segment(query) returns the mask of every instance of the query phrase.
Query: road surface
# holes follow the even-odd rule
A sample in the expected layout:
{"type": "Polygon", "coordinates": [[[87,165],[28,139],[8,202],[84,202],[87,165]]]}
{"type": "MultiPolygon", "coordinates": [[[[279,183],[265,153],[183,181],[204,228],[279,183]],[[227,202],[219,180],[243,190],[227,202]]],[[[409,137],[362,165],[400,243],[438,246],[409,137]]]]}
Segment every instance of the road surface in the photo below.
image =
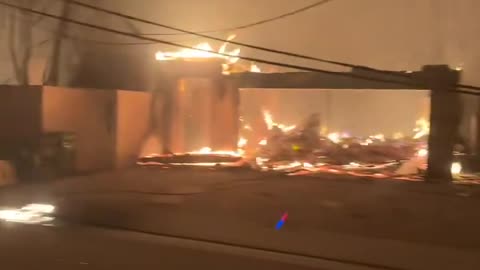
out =
{"type": "Polygon", "coordinates": [[[160,235],[187,237],[201,241],[206,240],[249,247],[253,247],[311,256],[331,260],[404,269],[480,269],[480,236],[477,232],[480,225],[478,210],[480,194],[478,187],[452,186],[443,186],[393,181],[369,181],[345,179],[341,177],[289,177],[249,172],[228,172],[176,170],[165,171],[154,169],[138,168],[124,171],[110,172],[35,185],[21,186],[0,190],[0,206],[12,206],[35,202],[50,202],[56,205],[59,218],[77,224],[101,226],[105,228],[124,229],[160,235]],[[286,210],[290,215],[281,230],[275,230],[275,225],[286,210]]]}
{"type": "Polygon", "coordinates": [[[2,252],[2,269],[49,269],[53,270],[74,269],[173,269],[177,270],[188,269],[269,269],[276,270],[289,269],[360,270],[379,269],[361,266],[334,262],[299,256],[289,255],[197,241],[158,236],[69,224],[45,227],[32,225],[0,224],[0,248],[2,252]]]}

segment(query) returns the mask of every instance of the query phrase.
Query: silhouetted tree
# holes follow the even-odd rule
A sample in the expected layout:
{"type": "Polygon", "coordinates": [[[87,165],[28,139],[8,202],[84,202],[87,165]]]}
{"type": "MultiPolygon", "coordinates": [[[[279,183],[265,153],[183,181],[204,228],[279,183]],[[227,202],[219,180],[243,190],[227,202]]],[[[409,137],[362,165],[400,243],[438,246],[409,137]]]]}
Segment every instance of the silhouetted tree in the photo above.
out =
{"type": "MultiPolygon", "coordinates": [[[[15,80],[18,84],[25,85],[29,83],[29,69],[30,61],[33,55],[33,51],[36,46],[33,36],[33,28],[44,19],[44,17],[25,13],[17,10],[9,9],[3,9],[3,18],[6,19],[2,22],[5,24],[7,47],[14,74],[15,80]]],[[[49,1],[29,0],[17,0],[14,3],[28,8],[45,10],[50,3],[49,1]]],[[[13,82],[13,79],[9,79],[5,82],[13,82]]],[[[41,41],[40,45],[44,43],[41,41]]]]}

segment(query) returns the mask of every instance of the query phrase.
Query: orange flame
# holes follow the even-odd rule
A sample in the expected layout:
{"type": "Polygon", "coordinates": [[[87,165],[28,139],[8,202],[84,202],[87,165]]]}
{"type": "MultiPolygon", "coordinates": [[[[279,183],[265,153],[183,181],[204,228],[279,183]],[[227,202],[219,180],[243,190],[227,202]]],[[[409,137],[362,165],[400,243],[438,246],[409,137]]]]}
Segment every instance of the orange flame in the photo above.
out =
{"type": "Polygon", "coordinates": [[[225,60],[225,64],[222,65],[224,74],[229,74],[229,65],[236,63],[239,59],[240,50],[241,49],[237,48],[227,52],[227,48],[229,41],[235,38],[235,35],[231,35],[223,45],[216,51],[213,48],[208,42],[204,42],[194,45],[192,49],[188,48],[173,52],[166,52],[160,51],[156,52],[155,56],[156,60],[161,61],[175,60],[179,59],[188,60],[201,59],[214,58],[221,59],[225,60]]]}
{"type": "Polygon", "coordinates": [[[272,114],[269,111],[265,110],[263,111],[264,119],[268,129],[270,130],[274,127],[277,127],[283,131],[283,132],[287,132],[292,130],[296,128],[296,125],[287,125],[276,123],[273,120],[272,114]]]}

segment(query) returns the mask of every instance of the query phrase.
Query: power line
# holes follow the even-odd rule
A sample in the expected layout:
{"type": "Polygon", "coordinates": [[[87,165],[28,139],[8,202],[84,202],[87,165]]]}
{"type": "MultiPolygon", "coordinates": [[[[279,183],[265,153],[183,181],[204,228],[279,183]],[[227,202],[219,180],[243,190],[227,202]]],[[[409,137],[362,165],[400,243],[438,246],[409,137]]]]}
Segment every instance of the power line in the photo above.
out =
{"type": "Polygon", "coordinates": [[[480,87],[476,86],[468,85],[461,84],[458,84],[457,87],[462,88],[474,90],[480,91],[480,87]]]}
{"type": "MultiPolygon", "coordinates": [[[[61,38],[68,40],[72,40],[82,42],[92,43],[101,45],[120,46],[126,46],[147,45],[155,45],[159,43],[155,42],[118,42],[108,41],[93,39],[84,38],[69,34],[61,34],[61,38]]],[[[58,35],[59,34],[57,30],[39,26],[39,23],[34,23],[33,27],[41,28],[41,30],[49,33],[58,35]]],[[[187,42],[195,40],[198,40],[198,38],[191,39],[175,40],[175,42],[187,42]]],[[[49,39],[47,39],[34,46],[40,46],[47,42],[52,41],[49,39]]],[[[28,14],[22,13],[22,17],[18,19],[25,20],[24,16],[28,16],[28,14]]],[[[36,20],[40,23],[40,19],[45,18],[41,16],[36,20]]]]}
{"type": "Polygon", "coordinates": [[[246,47],[259,50],[288,56],[301,58],[340,66],[352,68],[363,69],[375,72],[393,74],[403,77],[408,77],[408,74],[397,74],[393,72],[389,71],[380,70],[369,67],[357,65],[324,59],[319,58],[280,50],[272,49],[255,45],[233,41],[234,40],[227,40],[191,31],[178,28],[136,17],[122,13],[106,9],[92,5],[83,3],[76,0],[69,0],[70,3],[90,9],[106,13],[112,15],[136,21],[173,30],[205,38],[222,42],[226,42],[240,46],[246,47]]]}
{"type": "MultiPolygon", "coordinates": [[[[256,26],[272,22],[281,19],[301,13],[330,2],[334,0],[322,0],[295,10],[279,15],[270,18],[264,19],[251,23],[234,27],[211,30],[198,31],[197,33],[203,34],[210,33],[227,32],[231,31],[242,30],[256,26]]],[[[190,33],[145,33],[141,35],[156,35],[160,36],[177,35],[185,35],[190,33]]]]}
{"type": "MultiPolygon", "coordinates": [[[[464,90],[458,89],[453,90],[451,91],[454,92],[464,94],[472,95],[476,96],[480,96],[480,92],[475,92],[464,90]]],[[[476,88],[478,88],[477,86],[476,88]]]]}
{"type": "MultiPolygon", "coordinates": [[[[178,47],[200,51],[206,52],[222,56],[230,57],[232,55],[210,51],[183,45],[172,42],[152,38],[138,35],[131,33],[105,27],[84,22],[79,21],[69,18],[65,18],[51,14],[15,5],[3,2],[0,1],[0,5],[6,6],[15,9],[25,12],[37,14],[48,17],[60,20],[94,29],[126,36],[133,37],[139,39],[156,42],[178,47]]],[[[414,87],[422,87],[417,82],[409,80],[407,81],[395,81],[378,78],[373,78],[351,73],[329,71],[315,68],[295,65],[272,61],[263,59],[241,56],[236,56],[237,58],[251,61],[261,63],[283,67],[306,71],[315,72],[333,75],[373,81],[414,87]]],[[[474,92],[456,89],[453,92],[468,94],[478,96],[480,96],[480,92],[474,92]]],[[[456,87],[471,88],[469,89],[480,90],[479,86],[461,85],[453,85],[456,87]]]]}
{"type": "MultiPolygon", "coordinates": [[[[156,42],[178,47],[183,48],[206,52],[226,57],[232,57],[232,55],[200,49],[168,41],[142,36],[135,34],[88,23],[79,21],[69,18],[63,18],[63,17],[35,10],[0,1],[0,5],[6,6],[15,9],[20,10],[24,12],[33,13],[52,18],[65,21],[71,23],[84,26],[89,28],[122,35],[144,40],[156,42]]],[[[418,87],[418,84],[412,81],[395,81],[378,78],[374,78],[350,73],[329,71],[315,68],[289,64],[256,58],[243,56],[234,56],[240,59],[277,66],[289,68],[306,71],[315,72],[339,76],[349,77],[359,79],[388,83],[401,85],[418,87]]]]}
{"type": "MultiPolygon", "coordinates": [[[[92,5],[83,3],[77,0],[69,0],[70,3],[86,8],[112,15],[136,21],[173,30],[197,36],[222,42],[226,42],[237,45],[268,52],[315,61],[330,64],[362,70],[395,76],[404,79],[411,79],[411,75],[407,73],[400,73],[393,71],[381,70],[366,66],[347,63],[325,59],[284,51],[263,47],[255,45],[238,42],[231,40],[227,40],[191,31],[178,28],[136,17],[122,13],[106,9],[92,5]]],[[[319,1],[313,5],[318,5],[327,3],[329,1],[319,1]]]]}
{"type": "MultiPolygon", "coordinates": [[[[69,40],[74,40],[84,42],[94,43],[104,45],[149,45],[158,44],[155,42],[113,42],[98,40],[83,38],[77,37],[73,35],[61,34],[61,38],[69,40]]],[[[45,27],[41,27],[36,24],[35,23],[33,27],[42,28],[40,29],[51,34],[59,34],[57,30],[50,29],[45,27]]],[[[34,48],[35,48],[53,40],[49,39],[46,39],[35,45],[34,44],[34,48]]],[[[46,18],[41,16],[40,16],[39,18],[46,18]]],[[[28,15],[23,13],[22,15],[28,15]]],[[[25,18],[21,18],[22,20],[25,18]]]]}
{"type": "MultiPolygon", "coordinates": [[[[148,24],[161,27],[186,33],[205,38],[223,42],[227,42],[233,44],[263,51],[294,57],[330,64],[357,69],[386,74],[392,75],[401,78],[410,78],[410,74],[406,73],[400,73],[392,71],[381,70],[365,66],[347,63],[325,59],[284,51],[263,47],[255,45],[238,42],[231,40],[227,40],[186,30],[171,26],[155,22],[118,12],[106,9],[96,6],[88,4],[83,3],[77,0],[69,0],[70,3],[86,8],[112,15],[148,24]]],[[[315,4],[321,4],[319,1],[315,4]]],[[[321,2],[324,4],[325,2],[321,2]]]]}

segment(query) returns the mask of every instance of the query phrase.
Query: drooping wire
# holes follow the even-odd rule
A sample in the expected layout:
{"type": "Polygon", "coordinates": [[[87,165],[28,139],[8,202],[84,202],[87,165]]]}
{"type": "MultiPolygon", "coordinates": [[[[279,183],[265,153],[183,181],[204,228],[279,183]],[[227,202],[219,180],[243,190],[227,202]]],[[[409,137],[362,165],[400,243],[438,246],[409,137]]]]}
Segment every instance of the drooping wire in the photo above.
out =
{"type": "MultiPolygon", "coordinates": [[[[51,14],[20,6],[0,1],[0,5],[6,6],[18,10],[29,13],[33,13],[44,16],[60,20],[94,29],[125,36],[132,37],[143,40],[155,42],[183,48],[206,52],[226,57],[231,57],[231,55],[223,53],[209,51],[172,42],[144,36],[142,36],[132,33],[84,22],[51,14]]],[[[380,82],[414,87],[419,85],[415,82],[408,80],[402,81],[390,80],[365,76],[351,73],[330,71],[321,69],[273,61],[264,59],[242,56],[234,56],[238,58],[259,63],[261,63],[305,71],[316,72],[333,75],[380,82]]]]}
{"type": "MultiPolygon", "coordinates": [[[[195,33],[203,34],[212,33],[227,32],[241,30],[265,24],[285,18],[291,16],[301,13],[322,5],[329,3],[334,0],[322,0],[295,10],[279,15],[270,18],[264,19],[251,23],[234,27],[224,28],[214,30],[210,30],[198,31],[195,33]]],[[[189,35],[189,33],[144,33],[142,35],[162,36],[177,35],[189,35]]]]}

